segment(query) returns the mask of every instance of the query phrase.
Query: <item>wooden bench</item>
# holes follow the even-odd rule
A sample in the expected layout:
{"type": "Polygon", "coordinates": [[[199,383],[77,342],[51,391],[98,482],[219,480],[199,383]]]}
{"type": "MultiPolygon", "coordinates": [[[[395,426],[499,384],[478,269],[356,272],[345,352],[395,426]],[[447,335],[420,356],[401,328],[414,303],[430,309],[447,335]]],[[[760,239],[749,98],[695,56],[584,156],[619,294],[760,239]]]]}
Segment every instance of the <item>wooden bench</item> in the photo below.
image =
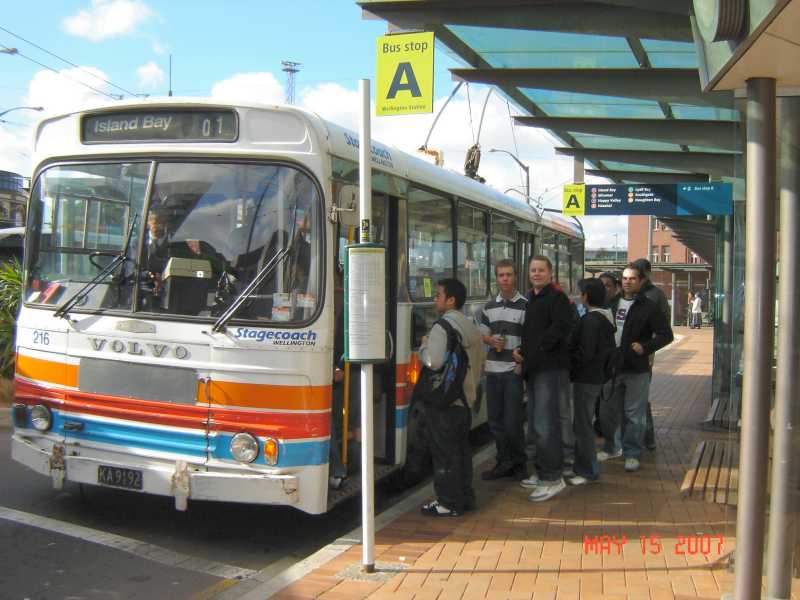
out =
{"type": "Polygon", "coordinates": [[[736,505],[737,500],[738,480],[739,442],[727,440],[705,440],[699,442],[691,461],[690,466],[682,482],[680,490],[682,496],[699,499],[709,502],[721,504],[736,505]]]}

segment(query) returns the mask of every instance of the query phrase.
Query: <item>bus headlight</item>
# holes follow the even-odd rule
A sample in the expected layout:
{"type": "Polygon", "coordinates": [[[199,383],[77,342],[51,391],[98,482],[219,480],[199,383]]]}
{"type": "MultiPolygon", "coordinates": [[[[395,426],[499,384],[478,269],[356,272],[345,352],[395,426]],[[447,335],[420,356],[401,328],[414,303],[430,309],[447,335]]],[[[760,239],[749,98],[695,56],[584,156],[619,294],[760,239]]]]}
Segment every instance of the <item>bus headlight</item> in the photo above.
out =
{"type": "Polygon", "coordinates": [[[237,461],[245,463],[251,463],[257,458],[259,451],[259,444],[255,437],[248,433],[242,432],[234,435],[230,443],[230,452],[237,461]]]}
{"type": "Polygon", "coordinates": [[[264,445],[264,453],[265,461],[267,465],[273,466],[277,465],[278,461],[279,447],[277,440],[270,438],[266,438],[264,445]]]}
{"type": "Polygon", "coordinates": [[[35,429],[43,432],[49,430],[52,425],[52,413],[48,407],[41,404],[36,404],[31,410],[31,421],[35,429]]]}

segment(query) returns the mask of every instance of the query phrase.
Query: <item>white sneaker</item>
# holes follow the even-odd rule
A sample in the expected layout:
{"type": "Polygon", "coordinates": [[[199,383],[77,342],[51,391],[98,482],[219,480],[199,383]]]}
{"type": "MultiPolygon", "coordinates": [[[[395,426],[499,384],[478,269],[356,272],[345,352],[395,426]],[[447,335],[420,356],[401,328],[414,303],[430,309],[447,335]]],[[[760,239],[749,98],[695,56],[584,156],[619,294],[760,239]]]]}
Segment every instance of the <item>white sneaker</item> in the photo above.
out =
{"type": "Polygon", "coordinates": [[[634,472],[639,470],[640,466],[640,461],[635,458],[629,458],[625,460],[625,471],[630,472],[634,472]]]}
{"type": "Polygon", "coordinates": [[[605,461],[621,457],[622,455],[622,451],[621,449],[613,453],[609,453],[605,451],[599,451],[597,454],[597,460],[600,462],[605,462],[605,461]]]}
{"type": "Polygon", "coordinates": [[[519,482],[522,487],[532,489],[540,485],[540,481],[535,474],[529,477],[524,479],[519,482]]]}
{"type": "Polygon", "coordinates": [[[593,480],[579,475],[575,475],[577,476],[572,477],[567,480],[567,483],[573,486],[577,486],[589,484],[597,483],[597,479],[593,480]]]}
{"type": "Polygon", "coordinates": [[[576,476],[576,475],[572,466],[567,466],[569,467],[564,468],[562,472],[562,476],[565,478],[571,478],[576,476]]]}
{"type": "Polygon", "coordinates": [[[566,486],[563,478],[553,482],[540,482],[540,483],[529,496],[529,500],[533,502],[540,502],[548,500],[564,490],[566,486]]]}

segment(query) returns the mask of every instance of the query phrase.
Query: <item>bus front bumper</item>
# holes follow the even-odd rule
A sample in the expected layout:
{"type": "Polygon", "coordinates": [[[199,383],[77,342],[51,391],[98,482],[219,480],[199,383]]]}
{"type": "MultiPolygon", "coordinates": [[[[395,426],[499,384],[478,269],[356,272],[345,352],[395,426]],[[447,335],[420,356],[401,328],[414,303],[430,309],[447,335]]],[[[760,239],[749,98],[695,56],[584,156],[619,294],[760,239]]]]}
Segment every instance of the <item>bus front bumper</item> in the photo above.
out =
{"type": "Polygon", "coordinates": [[[185,510],[189,499],[297,506],[300,504],[299,477],[295,474],[276,473],[219,466],[211,467],[182,460],[169,460],[103,451],[101,455],[92,449],[40,439],[35,439],[15,432],[12,438],[12,459],[53,480],[54,487],[60,489],[65,481],[174,497],[177,510],[185,510]],[[129,482],[137,486],[125,485],[125,477],[121,478],[122,485],[108,485],[101,480],[100,467],[106,468],[106,472],[114,471],[131,475],[129,482]]]}

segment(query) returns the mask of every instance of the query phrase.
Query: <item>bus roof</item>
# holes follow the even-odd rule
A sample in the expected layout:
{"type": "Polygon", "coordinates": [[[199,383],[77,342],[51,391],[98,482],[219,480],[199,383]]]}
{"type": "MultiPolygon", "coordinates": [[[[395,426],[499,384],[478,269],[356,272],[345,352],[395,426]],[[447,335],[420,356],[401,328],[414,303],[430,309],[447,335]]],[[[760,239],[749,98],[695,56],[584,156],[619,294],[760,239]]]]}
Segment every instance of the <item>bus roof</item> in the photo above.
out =
{"type": "MultiPolygon", "coordinates": [[[[324,119],[315,113],[295,106],[240,102],[235,103],[206,98],[182,97],[156,97],[135,100],[95,103],[82,109],[47,117],[38,123],[34,138],[34,151],[36,155],[53,154],[54,147],[43,141],[45,129],[63,140],[68,139],[73,142],[65,144],[65,156],[112,152],[138,155],[135,144],[81,144],[79,139],[80,123],[72,123],[85,113],[111,113],[134,109],[183,108],[229,108],[287,114],[286,126],[278,129],[292,139],[291,150],[297,153],[319,152],[314,143],[300,133],[298,120],[303,121],[305,129],[312,128],[328,153],[358,163],[358,134],[324,119]],[[291,120],[296,122],[293,133],[291,120]],[[74,149],[71,153],[68,149],[71,144],[74,149]]],[[[422,185],[500,210],[529,221],[539,222],[570,236],[583,237],[579,228],[572,222],[559,216],[539,213],[520,199],[503,194],[491,187],[451,170],[440,167],[391,146],[372,140],[371,156],[374,168],[422,185]]],[[[273,151],[279,153],[287,148],[272,147],[251,139],[245,139],[250,145],[232,152],[230,147],[225,148],[226,153],[245,155],[257,151],[261,153],[273,151]]],[[[200,154],[214,150],[205,142],[188,142],[181,145],[181,153],[200,154]]],[[[152,153],[154,145],[164,152],[176,152],[175,144],[155,141],[146,144],[152,153]]],[[[44,156],[35,156],[35,162],[39,163],[44,156]]],[[[257,118],[257,112],[247,118],[257,118]]],[[[249,132],[241,132],[246,137],[249,132]]]]}

